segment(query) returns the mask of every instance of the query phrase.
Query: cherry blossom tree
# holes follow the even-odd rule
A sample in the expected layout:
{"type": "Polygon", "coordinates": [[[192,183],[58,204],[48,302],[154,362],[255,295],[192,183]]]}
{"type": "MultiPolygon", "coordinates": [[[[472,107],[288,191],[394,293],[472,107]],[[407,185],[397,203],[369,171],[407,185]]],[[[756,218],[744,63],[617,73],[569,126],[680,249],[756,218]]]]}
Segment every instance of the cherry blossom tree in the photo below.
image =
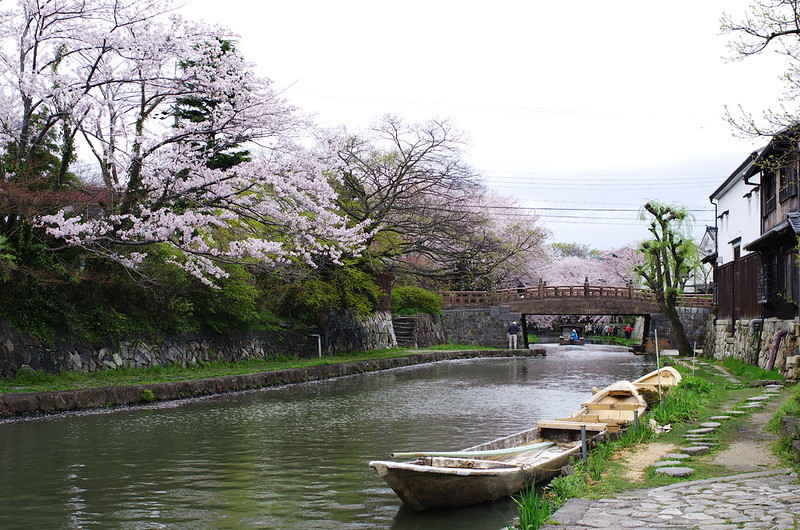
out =
{"type": "Polygon", "coordinates": [[[625,286],[634,279],[634,266],[641,260],[634,248],[629,245],[607,251],[588,249],[584,256],[564,256],[561,245],[549,247],[548,252],[539,255],[535,260],[533,266],[541,279],[551,285],[580,285],[587,279],[591,285],[625,286]]]}
{"type": "MultiPolygon", "coordinates": [[[[0,20],[0,144],[14,162],[6,165],[0,179],[1,234],[9,236],[22,224],[34,224],[62,242],[61,248],[76,247],[134,268],[147,256],[149,246],[163,243],[174,250],[173,262],[209,284],[226,274],[220,264],[239,263],[269,267],[291,260],[312,264],[319,254],[337,262],[344,254],[358,249],[364,238],[361,225],[334,213],[336,175],[332,158],[338,146],[328,143],[310,150],[300,141],[309,135],[310,124],[276,95],[270,81],[254,75],[250,66],[230,44],[232,36],[225,29],[187,21],[172,13],[169,0],[20,0],[15,8],[3,10],[0,20]],[[56,132],[66,147],[80,142],[93,157],[101,185],[70,193],[67,207],[50,200],[50,211],[26,212],[7,190],[32,187],[40,178],[36,155],[56,132]],[[237,157],[235,164],[213,163],[225,155],[237,157]],[[188,110],[202,108],[202,119],[188,110]],[[234,156],[244,148],[248,156],[234,156]]],[[[71,147],[61,162],[68,163],[71,147]]]]}

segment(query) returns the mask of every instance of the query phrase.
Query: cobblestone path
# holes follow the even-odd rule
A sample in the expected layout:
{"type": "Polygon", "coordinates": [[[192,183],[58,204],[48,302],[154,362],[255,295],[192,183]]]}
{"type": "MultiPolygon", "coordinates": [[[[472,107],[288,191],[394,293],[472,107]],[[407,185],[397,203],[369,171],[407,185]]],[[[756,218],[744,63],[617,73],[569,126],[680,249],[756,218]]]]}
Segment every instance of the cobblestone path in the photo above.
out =
{"type": "Polygon", "coordinates": [[[570,499],[551,519],[552,523],[541,528],[549,530],[608,528],[612,529],[679,528],[708,530],[745,528],[800,529],[800,485],[790,469],[775,470],[679,483],[619,496],[615,498],[594,500],[570,499]]]}

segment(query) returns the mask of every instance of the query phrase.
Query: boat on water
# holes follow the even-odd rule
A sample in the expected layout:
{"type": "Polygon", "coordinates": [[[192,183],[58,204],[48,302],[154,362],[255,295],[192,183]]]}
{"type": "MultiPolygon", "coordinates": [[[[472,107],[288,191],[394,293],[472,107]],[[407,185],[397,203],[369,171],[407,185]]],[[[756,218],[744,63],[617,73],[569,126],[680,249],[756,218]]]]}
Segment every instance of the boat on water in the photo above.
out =
{"type": "Polygon", "coordinates": [[[561,332],[559,336],[559,345],[585,345],[585,325],[578,323],[568,323],[561,326],[561,332]]]}
{"type": "Polygon", "coordinates": [[[581,405],[579,410],[563,420],[575,422],[588,422],[606,424],[609,432],[618,432],[621,427],[634,421],[637,414],[641,416],[645,411],[647,407],[646,401],[639,393],[635,385],[628,381],[618,381],[596,392],[591,399],[581,405]]]}
{"type": "Polygon", "coordinates": [[[667,366],[649,373],[633,381],[633,384],[638,390],[645,389],[658,392],[660,386],[663,392],[678,385],[682,379],[681,374],[673,367],[667,366]]]}
{"type": "Polygon", "coordinates": [[[526,487],[554,476],[576,455],[581,453],[581,429],[585,426],[587,442],[591,447],[606,431],[606,424],[555,420],[539,422],[536,427],[456,452],[428,452],[392,453],[393,458],[413,460],[403,462],[393,461],[373,461],[369,463],[394,491],[403,502],[415,511],[463,506],[493,501],[517,493],[526,487]]]}

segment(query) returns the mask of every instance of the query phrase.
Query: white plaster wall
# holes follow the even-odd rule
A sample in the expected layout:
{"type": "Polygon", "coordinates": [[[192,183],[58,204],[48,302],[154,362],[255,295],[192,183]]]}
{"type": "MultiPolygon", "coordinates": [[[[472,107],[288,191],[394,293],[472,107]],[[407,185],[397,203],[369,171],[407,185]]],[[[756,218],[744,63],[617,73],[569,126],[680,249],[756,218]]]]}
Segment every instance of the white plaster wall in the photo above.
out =
{"type": "Polygon", "coordinates": [[[751,253],[744,249],[745,246],[760,236],[760,195],[758,190],[753,191],[754,186],[746,184],[738,177],[718,198],[717,216],[722,216],[717,219],[718,237],[717,236],[718,251],[717,263],[721,265],[732,261],[734,256],[734,246],[730,242],[740,237],[741,257],[751,253]]]}

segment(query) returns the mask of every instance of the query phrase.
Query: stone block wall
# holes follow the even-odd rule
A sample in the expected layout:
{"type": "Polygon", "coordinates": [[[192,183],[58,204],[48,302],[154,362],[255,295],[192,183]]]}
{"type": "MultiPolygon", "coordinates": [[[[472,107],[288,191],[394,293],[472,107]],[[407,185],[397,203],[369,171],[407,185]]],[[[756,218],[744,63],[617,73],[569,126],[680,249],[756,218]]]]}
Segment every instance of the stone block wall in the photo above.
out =
{"type": "Polygon", "coordinates": [[[382,311],[364,318],[357,318],[349,311],[333,311],[328,314],[328,318],[323,330],[314,333],[321,333],[323,354],[334,355],[350,352],[387,348],[397,346],[397,341],[395,335],[390,312],[382,311]]]}
{"type": "Polygon", "coordinates": [[[789,380],[796,381],[800,376],[800,322],[793,320],[783,320],[771,318],[753,320],[745,319],[734,321],[719,319],[715,320],[709,329],[704,353],[720,361],[730,357],[764,368],[769,368],[771,360],[773,368],[779,371],[789,380]]]}
{"type": "Polygon", "coordinates": [[[101,345],[61,341],[50,344],[16,332],[5,321],[0,321],[0,377],[10,375],[21,369],[54,372],[66,370],[84,372],[125,367],[144,367],[174,364],[189,366],[204,362],[224,360],[231,362],[256,358],[269,358],[281,356],[298,357],[311,357],[319,354],[319,344],[315,334],[320,336],[323,353],[333,354],[391,347],[396,345],[390,313],[382,312],[364,319],[354,318],[350,313],[331,313],[324,329],[285,329],[270,331],[233,332],[222,335],[210,333],[192,333],[161,338],[149,337],[134,337],[101,345]]]}
{"type": "MultiPolygon", "coordinates": [[[[466,344],[500,348],[508,348],[507,328],[512,321],[521,322],[521,314],[510,312],[508,306],[493,306],[489,308],[444,310],[444,324],[446,336],[449,342],[459,344],[466,344]]],[[[520,338],[518,345],[522,347],[523,342],[520,338]]]]}
{"type": "MultiPolygon", "coordinates": [[[[706,339],[708,319],[711,309],[704,308],[678,307],[678,312],[690,345],[696,343],[698,347],[701,347],[706,339]]],[[[651,315],[649,338],[654,337],[654,330],[657,330],[659,339],[665,339],[674,345],[673,333],[672,326],[667,317],[662,314],[651,315]]]]}
{"type": "Polygon", "coordinates": [[[153,337],[135,337],[101,345],[63,341],[48,343],[18,333],[4,322],[0,321],[0,376],[7,376],[21,369],[54,372],[65,370],[84,372],[125,367],[144,367],[174,364],[188,366],[204,362],[223,360],[231,361],[282,356],[309,356],[316,352],[306,333],[289,330],[244,332],[221,335],[209,333],[200,334],[192,333],[158,339],[153,337]]]}
{"type": "Polygon", "coordinates": [[[705,348],[706,353],[710,353],[713,358],[721,360],[730,357],[757,366],[760,355],[762,336],[762,326],[754,324],[751,329],[751,320],[738,320],[734,322],[723,319],[718,319],[713,322],[713,327],[710,331],[711,340],[707,340],[705,348]]]}
{"type": "Polygon", "coordinates": [[[395,332],[398,338],[398,344],[404,347],[417,348],[424,348],[447,343],[447,337],[445,331],[443,316],[438,314],[418,314],[406,316],[397,316],[393,318],[395,332]]]}

